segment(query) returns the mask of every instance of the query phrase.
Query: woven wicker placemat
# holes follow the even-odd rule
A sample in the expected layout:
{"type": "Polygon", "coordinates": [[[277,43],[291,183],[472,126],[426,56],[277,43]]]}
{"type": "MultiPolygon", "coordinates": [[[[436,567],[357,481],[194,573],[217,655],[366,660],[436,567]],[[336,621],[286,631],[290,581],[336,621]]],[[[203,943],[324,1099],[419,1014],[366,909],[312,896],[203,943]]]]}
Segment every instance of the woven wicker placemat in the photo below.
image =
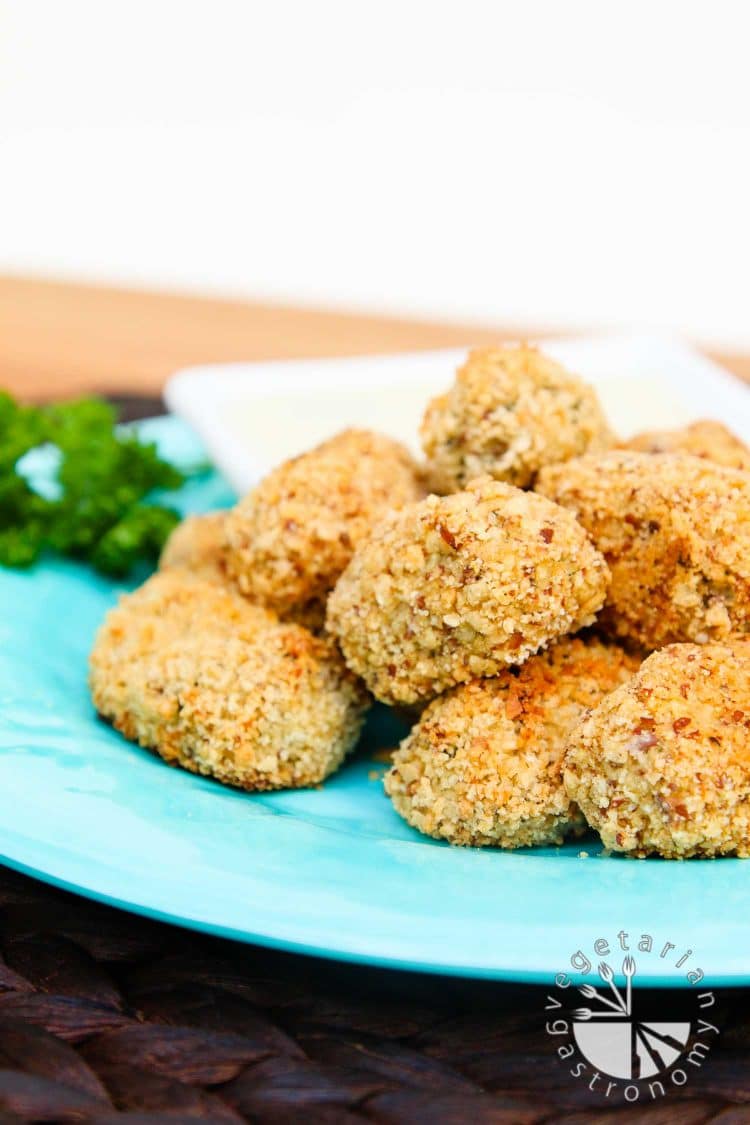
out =
{"type": "MultiPolygon", "coordinates": [[[[171,1122],[185,1120],[332,1123],[374,1122],[437,1125],[459,1123],[592,1125],[612,1119],[650,1123],[747,1122],[750,1118],[750,1030],[746,991],[722,992],[710,1016],[722,1032],[704,1066],[690,1075],[689,1084],[654,1104],[610,1109],[602,1095],[571,1079],[544,1030],[545,989],[402,973],[323,961],[209,938],[89,902],[0,867],[0,1122],[171,1122]]],[[[665,995],[665,1010],[672,1016],[674,994],[665,995]]]]}

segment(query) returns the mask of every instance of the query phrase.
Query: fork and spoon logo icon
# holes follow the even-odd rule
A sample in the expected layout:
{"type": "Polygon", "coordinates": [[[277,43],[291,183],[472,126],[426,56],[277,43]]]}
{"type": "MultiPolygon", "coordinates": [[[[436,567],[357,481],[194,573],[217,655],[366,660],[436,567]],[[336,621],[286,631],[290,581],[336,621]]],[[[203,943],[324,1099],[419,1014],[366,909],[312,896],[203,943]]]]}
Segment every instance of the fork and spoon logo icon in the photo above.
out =
{"type": "Polygon", "coordinates": [[[624,993],[617,985],[612,967],[605,960],[598,964],[598,975],[607,992],[590,984],[579,985],[579,993],[594,1006],[576,1008],[573,1012],[573,1035],[580,1050],[591,1064],[610,1076],[629,1079],[650,1078],[669,1068],[682,1053],[690,1035],[691,1025],[690,1021],[638,1021],[633,1014],[633,979],[636,974],[636,962],[629,954],[622,962],[622,974],[625,979],[624,993]]]}
{"type": "Polygon", "coordinates": [[[632,1016],[632,980],[636,973],[636,966],[634,958],[629,955],[622,962],[622,972],[626,979],[626,992],[625,1000],[615,982],[614,973],[611,967],[604,961],[600,962],[598,969],[599,975],[602,981],[607,984],[615,999],[611,999],[601,993],[596,987],[587,984],[579,987],[579,991],[586,999],[595,1000],[613,1010],[612,1015],[608,1012],[595,1012],[590,1008],[582,1007],[575,1010],[574,1015],[577,1020],[585,1021],[595,1017],[599,1018],[628,1017],[632,1016]]]}

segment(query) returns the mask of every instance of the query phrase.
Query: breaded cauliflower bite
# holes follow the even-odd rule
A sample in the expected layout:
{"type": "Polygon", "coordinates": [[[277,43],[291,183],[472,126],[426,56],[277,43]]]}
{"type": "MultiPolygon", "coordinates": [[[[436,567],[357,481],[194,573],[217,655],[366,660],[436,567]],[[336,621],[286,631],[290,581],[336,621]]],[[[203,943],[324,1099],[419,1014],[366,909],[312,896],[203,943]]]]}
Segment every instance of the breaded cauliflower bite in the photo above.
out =
{"type": "Polygon", "coordinates": [[[649,453],[684,453],[735,469],[750,471],[750,448],[721,423],[711,420],[701,420],[679,429],[667,431],[651,431],[639,433],[622,444],[622,448],[649,453]]]}
{"type": "Polygon", "coordinates": [[[557,637],[591,624],[605,598],[609,577],[607,566],[573,516],[544,498],[483,477],[466,490],[443,498],[433,495],[386,518],[357,550],[328,600],[327,628],[338,640],[350,668],[363,679],[376,697],[386,703],[417,703],[476,677],[496,675],[506,665],[519,663],[557,637]]]}
{"type": "Polygon", "coordinates": [[[734,640],[726,643],[699,646],[691,644],[672,645],[650,656],[631,680],[606,697],[570,736],[565,759],[564,780],[570,799],[576,802],[608,848],[643,856],[653,853],[669,858],[729,854],[750,856],[750,643],[734,640]]]}
{"type": "Polygon", "coordinates": [[[530,346],[508,346],[473,350],[459,370],[451,390],[430,402],[422,421],[421,435],[431,487],[441,494],[459,490],[476,477],[486,474],[522,488],[531,486],[541,466],[609,447],[614,442],[594,389],[530,346]]]}
{"type": "Polygon", "coordinates": [[[628,680],[640,662],[617,646],[592,638],[565,638],[526,662],[520,669],[503,671],[494,679],[474,680],[451,691],[432,702],[394,756],[393,765],[385,779],[385,788],[397,812],[418,831],[459,844],[516,847],[560,844],[567,833],[583,828],[583,819],[563,787],[562,762],[567,737],[583,716],[608,692],[628,680]]]}
{"type": "Polygon", "coordinates": [[[163,548],[159,563],[160,570],[180,569],[211,581],[224,583],[228,581],[225,562],[224,531],[226,511],[218,511],[204,514],[188,516],[174,529],[163,548]]]}
{"type": "Polygon", "coordinates": [[[91,655],[90,680],[95,709],[128,738],[159,753],[168,762],[252,791],[315,785],[335,770],[357,740],[366,704],[364,693],[345,668],[334,646],[295,624],[282,624],[272,612],[251,604],[232,591],[176,570],[157,574],[108,613],[91,655]]]}
{"type": "Polygon", "coordinates": [[[574,512],[610,565],[612,581],[600,625],[620,637],[629,637],[650,651],[674,642],[707,642],[750,631],[750,475],[686,455],[612,451],[600,456],[591,455],[543,470],[536,485],[540,492],[574,512]]]}
{"type": "Polygon", "coordinates": [[[323,619],[326,596],[349,561],[357,544],[369,534],[374,523],[391,508],[397,508],[423,494],[414,464],[405,447],[391,439],[369,431],[350,429],[274,470],[233,509],[226,522],[227,562],[229,572],[245,595],[274,609],[282,618],[306,612],[308,620],[323,619]]]}

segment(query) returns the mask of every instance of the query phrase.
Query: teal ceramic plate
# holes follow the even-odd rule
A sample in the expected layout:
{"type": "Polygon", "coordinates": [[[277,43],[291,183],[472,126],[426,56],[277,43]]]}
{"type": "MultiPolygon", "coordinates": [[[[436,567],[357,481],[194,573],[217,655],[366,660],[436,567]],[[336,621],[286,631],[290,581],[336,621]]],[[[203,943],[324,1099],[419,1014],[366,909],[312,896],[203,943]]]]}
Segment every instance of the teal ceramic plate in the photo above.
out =
{"type": "MultiPolygon", "coordinates": [[[[120,591],[75,563],[47,562],[28,573],[0,571],[0,855],[5,863],[48,881],[143,914],[244,941],[375,964],[484,977],[549,982],[579,948],[590,953],[598,937],[614,942],[618,931],[651,934],[658,948],[669,941],[676,949],[639,965],[640,982],[686,984],[685,970],[673,967],[679,953],[687,949],[712,983],[750,983],[750,863],[731,859],[686,862],[636,861],[602,855],[594,840],[563,848],[505,853],[492,850],[454,849],[418,836],[395,815],[380,786],[383,765],[373,759],[377,746],[393,745],[401,731],[387,711],[375,712],[357,756],[320,790],[263,795],[246,795],[170,768],[120,737],[95,717],[86,688],[87,655],[98,623],[120,591]]],[[[176,461],[196,456],[195,439],[176,419],[165,419],[145,424],[176,461]]],[[[231,494],[215,474],[191,484],[179,497],[186,509],[201,510],[230,503],[231,494]]]]}

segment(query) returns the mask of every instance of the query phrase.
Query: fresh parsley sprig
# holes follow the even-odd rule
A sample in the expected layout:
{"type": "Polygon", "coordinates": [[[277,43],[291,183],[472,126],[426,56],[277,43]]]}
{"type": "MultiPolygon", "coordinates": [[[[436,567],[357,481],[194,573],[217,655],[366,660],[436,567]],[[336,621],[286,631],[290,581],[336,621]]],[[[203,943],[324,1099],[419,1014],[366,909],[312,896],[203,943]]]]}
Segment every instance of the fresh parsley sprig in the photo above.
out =
{"type": "Polygon", "coordinates": [[[98,571],[114,576],[125,576],[137,562],[154,560],[180,516],[171,508],[145,499],[154,489],[177,489],[184,481],[184,475],[159,457],[154,444],[140,441],[134,433],[117,429],[114,408],[101,399],[90,397],[50,406],[21,406],[11,395],[0,391],[0,566],[29,567],[45,549],[91,562],[98,571]],[[25,473],[21,462],[31,451],[46,447],[58,463],[49,488],[41,491],[25,473]]]}

